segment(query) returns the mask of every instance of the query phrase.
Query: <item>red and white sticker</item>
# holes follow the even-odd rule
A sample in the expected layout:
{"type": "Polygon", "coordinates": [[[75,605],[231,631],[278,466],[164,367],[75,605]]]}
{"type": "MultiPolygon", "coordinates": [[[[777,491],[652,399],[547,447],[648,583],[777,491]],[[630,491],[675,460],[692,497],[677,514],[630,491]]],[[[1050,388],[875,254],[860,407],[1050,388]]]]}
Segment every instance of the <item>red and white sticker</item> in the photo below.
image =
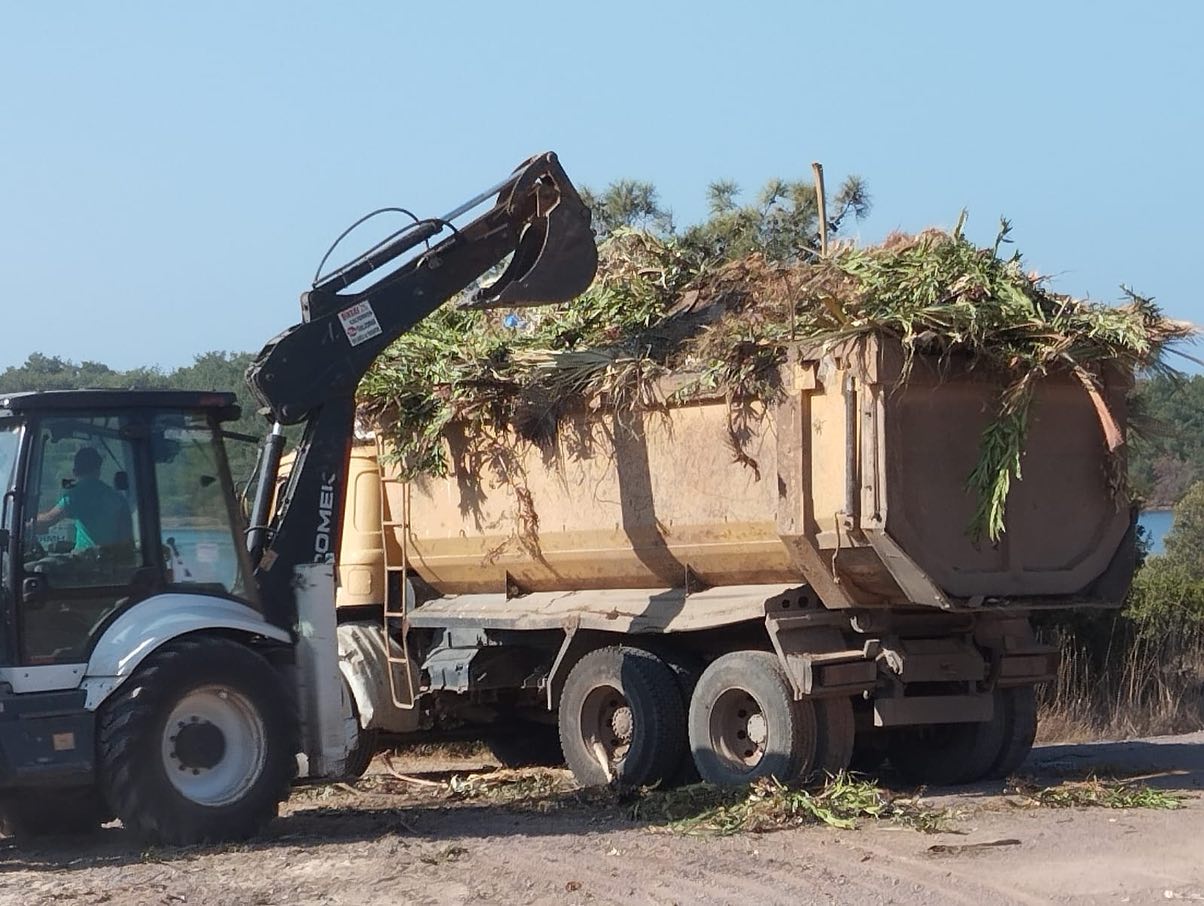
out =
{"type": "Polygon", "coordinates": [[[356,346],[383,333],[382,329],[369,303],[366,301],[358,303],[340,311],[338,316],[349,341],[352,346],[356,346]]]}

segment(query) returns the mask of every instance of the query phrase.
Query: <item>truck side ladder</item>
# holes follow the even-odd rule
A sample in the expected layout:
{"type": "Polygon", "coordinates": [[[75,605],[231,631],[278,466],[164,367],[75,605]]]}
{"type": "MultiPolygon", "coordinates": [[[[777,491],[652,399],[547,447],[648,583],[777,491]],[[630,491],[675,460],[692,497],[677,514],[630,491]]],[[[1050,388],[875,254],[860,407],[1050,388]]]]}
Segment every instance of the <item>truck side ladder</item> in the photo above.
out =
{"type": "Polygon", "coordinates": [[[393,705],[400,709],[408,710],[415,707],[417,694],[408,649],[408,624],[409,596],[407,592],[408,577],[409,507],[409,483],[386,474],[383,464],[386,460],[383,440],[378,434],[376,439],[381,515],[383,561],[384,559],[383,626],[390,692],[393,705]],[[399,486],[402,513],[393,514],[389,491],[390,486],[399,486]],[[391,561],[391,540],[399,535],[400,544],[400,562],[391,561]],[[396,655],[392,630],[394,626],[400,627],[400,656],[396,655]],[[399,694],[403,684],[398,681],[399,670],[404,676],[404,696],[399,694]]]}

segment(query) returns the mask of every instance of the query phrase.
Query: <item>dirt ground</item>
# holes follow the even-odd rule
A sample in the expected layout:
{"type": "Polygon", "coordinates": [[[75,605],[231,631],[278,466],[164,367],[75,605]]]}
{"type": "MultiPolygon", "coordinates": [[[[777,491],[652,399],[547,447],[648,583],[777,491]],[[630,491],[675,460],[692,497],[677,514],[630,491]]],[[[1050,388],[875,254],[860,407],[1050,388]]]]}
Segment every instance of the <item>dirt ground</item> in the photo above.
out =
{"type": "MultiPolygon", "coordinates": [[[[632,819],[629,809],[557,801],[555,794],[522,808],[473,799],[449,801],[444,786],[390,784],[391,793],[340,786],[300,789],[264,838],[236,847],[141,850],[116,826],[96,836],[37,849],[0,839],[0,904],[189,904],[552,903],[762,904],[785,903],[1066,903],[1204,901],[1204,733],[1131,742],[1040,747],[1023,770],[1044,785],[1090,774],[1143,778],[1149,786],[1188,794],[1179,810],[1023,807],[999,785],[928,792],[927,806],[952,810],[948,833],[927,834],[887,822],[866,822],[854,830],[814,827],[723,837],[690,837],[632,819]]],[[[442,781],[473,765],[410,759],[393,767],[424,780],[442,781]]]]}

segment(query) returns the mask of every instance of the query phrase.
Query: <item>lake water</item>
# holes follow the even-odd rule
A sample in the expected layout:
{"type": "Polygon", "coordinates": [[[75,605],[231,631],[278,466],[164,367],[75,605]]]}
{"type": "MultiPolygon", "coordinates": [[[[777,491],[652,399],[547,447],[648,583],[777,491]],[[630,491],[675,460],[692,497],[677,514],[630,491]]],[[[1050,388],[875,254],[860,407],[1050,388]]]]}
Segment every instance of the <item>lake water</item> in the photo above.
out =
{"type": "Polygon", "coordinates": [[[1173,513],[1169,510],[1153,510],[1151,511],[1143,511],[1139,516],[1139,524],[1149,532],[1151,537],[1151,554],[1164,554],[1164,540],[1173,523],[1173,513]]]}

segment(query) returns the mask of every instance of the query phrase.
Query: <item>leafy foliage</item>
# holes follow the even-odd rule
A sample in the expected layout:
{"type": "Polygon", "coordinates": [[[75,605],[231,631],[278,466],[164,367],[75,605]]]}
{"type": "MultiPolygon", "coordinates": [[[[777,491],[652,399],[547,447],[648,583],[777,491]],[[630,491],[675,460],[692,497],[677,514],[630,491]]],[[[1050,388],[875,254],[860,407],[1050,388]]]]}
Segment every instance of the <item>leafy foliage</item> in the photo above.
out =
{"type": "MultiPolygon", "coordinates": [[[[444,308],[390,348],[360,387],[366,414],[388,432],[408,471],[441,473],[447,466],[443,434],[456,423],[482,460],[498,458],[508,431],[533,442],[553,436],[561,413],[594,398],[619,409],[647,399],[651,380],[667,373],[690,376],[679,395],[720,388],[741,396],[771,398],[777,393],[777,368],[794,342],[829,343],[874,334],[897,338],[908,356],[969,353],[972,362],[1002,384],[996,418],[982,437],[979,463],[966,482],[979,503],[970,533],[999,540],[1010,483],[1020,478],[1029,404],[1043,376],[1071,372],[1105,409],[1100,390],[1102,369],[1164,369],[1161,356],[1168,344],[1187,335],[1188,328],[1165,319],[1153,302],[1129,291],[1127,305],[1111,307],[1050,292],[1040,278],[1024,273],[1018,253],[1004,259],[998,252],[1009,231],[1006,221],[994,248],[978,248],[957,231],[893,237],[877,248],[840,247],[823,259],[767,245],[773,205],[762,209],[759,251],[747,255],[740,244],[704,248],[691,239],[620,230],[602,244],[599,276],[592,288],[573,303],[537,313],[515,330],[510,318],[444,308]]],[[[717,218],[729,214],[727,190],[716,190],[717,218]]],[[[722,234],[735,242],[742,234],[728,223],[722,234]]]]}
{"type": "Polygon", "coordinates": [[[1136,576],[1128,605],[1128,612],[1142,634],[1155,638],[1204,632],[1204,482],[1198,482],[1191,487],[1181,501],[1175,506],[1173,527],[1165,538],[1165,554],[1149,558],[1136,576]]]}
{"type": "Polygon", "coordinates": [[[635,817],[665,823],[670,830],[683,834],[724,836],[745,832],[764,832],[818,824],[844,829],[855,829],[861,820],[892,821],[927,832],[942,831],[948,817],[946,813],[924,808],[916,798],[890,795],[870,780],[862,779],[840,772],[817,790],[787,786],[772,778],[758,780],[746,789],[722,789],[701,785],[660,793],[647,793],[634,812],[635,817]]]}
{"type": "Polygon", "coordinates": [[[1135,435],[1130,446],[1129,474],[1134,490],[1148,505],[1166,507],[1175,504],[1193,483],[1204,479],[1204,375],[1186,377],[1156,374],[1138,383],[1133,394],[1131,421],[1135,435]]]}
{"type": "Polygon", "coordinates": [[[1098,807],[1112,809],[1141,808],[1159,810],[1173,810],[1182,808],[1186,796],[1181,793],[1154,788],[1147,784],[1133,781],[1105,779],[1090,775],[1086,780],[1068,782],[1048,787],[1037,787],[1021,780],[1012,783],[1012,791],[1019,796],[1023,804],[1053,808],[1071,808],[1098,807]]]}

